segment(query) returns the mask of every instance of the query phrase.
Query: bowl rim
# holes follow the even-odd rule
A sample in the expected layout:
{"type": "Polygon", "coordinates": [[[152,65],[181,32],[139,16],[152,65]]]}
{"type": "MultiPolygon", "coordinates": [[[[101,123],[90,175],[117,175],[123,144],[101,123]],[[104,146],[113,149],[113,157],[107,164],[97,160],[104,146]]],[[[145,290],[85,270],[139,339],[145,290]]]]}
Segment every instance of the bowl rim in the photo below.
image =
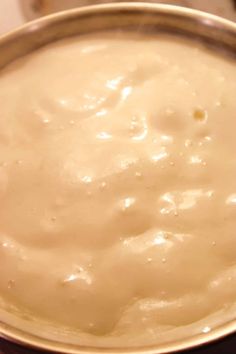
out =
{"type": "MultiPolygon", "coordinates": [[[[70,354],[82,354],[86,353],[95,354],[103,353],[112,354],[160,354],[175,353],[181,351],[198,347],[204,344],[209,344],[230,334],[236,333],[236,319],[225,323],[213,329],[207,333],[201,333],[165,344],[140,347],[114,348],[92,347],[69,344],[65,344],[51,340],[26,332],[21,329],[5,323],[0,319],[0,338],[5,339],[10,342],[18,344],[27,348],[37,349],[55,353],[70,354]]],[[[116,3],[110,3],[85,6],[63,11],[45,16],[29,22],[7,33],[0,36],[0,44],[6,44],[10,41],[15,41],[23,35],[33,31],[38,32],[50,24],[60,22],[66,18],[67,20],[91,13],[108,12],[112,9],[116,11],[122,10],[147,9],[164,14],[162,15],[173,14],[177,16],[182,16],[197,20],[206,26],[209,22],[214,27],[221,28],[236,35],[236,23],[218,16],[201,11],[180,6],[172,5],[143,2],[120,2],[116,3]]]]}
{"type": "Polygon", "coordinates": [[[191,18],[200,18],[207,23],[208,21],[212,21],[219,26],[225,26],[232,31],[236,31],[236,22],[220,16],[200,10],[184,6],[168,4],[158,3],[154,3],[147,0],[141,1],[138,0],[134,2],[121,2],[117,1],[116,3],[104,3],[81,6],[49,14],[29,21],[9,31],[0,35],[0,41],[8,40],[13,36],[22,34],[27,31],[31,28],[38,30],[49,22],[57,22],[66,17],[72,17],[77,15],[81,13],[98,11],[102,9],[107,10],[113,8],[117,10],[126,8],[135,9],[140,7],[153,9],[159,11],[163,13],[173,13],[177,15],[186,15],[191,18]]]}

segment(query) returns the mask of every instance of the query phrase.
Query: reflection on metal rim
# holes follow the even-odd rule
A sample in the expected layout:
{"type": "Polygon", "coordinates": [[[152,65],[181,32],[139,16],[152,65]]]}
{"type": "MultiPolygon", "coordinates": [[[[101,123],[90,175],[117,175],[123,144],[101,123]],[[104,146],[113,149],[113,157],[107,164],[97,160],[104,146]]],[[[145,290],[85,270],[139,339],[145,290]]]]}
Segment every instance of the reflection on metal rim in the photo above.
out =
{"type": "MultiPolygon", "coordinates": [[[[126,2],[123,0],[59,0],[19,0],[20,4],[25,15],[26,19],[31,20],[44,15],[51,13],[82,6],[93,5],[101,3],[105,3],[126,2]]],[[[230,19],[236,21],[236,0],[216,0],[212,1],[198,0],[143,0],[143,1],[155,3],[163,3],[182,6],[193,8],[204,11],[230,19]]],[[[135,0],[130,0],[130,2],[135,2],[135,0]]]]}

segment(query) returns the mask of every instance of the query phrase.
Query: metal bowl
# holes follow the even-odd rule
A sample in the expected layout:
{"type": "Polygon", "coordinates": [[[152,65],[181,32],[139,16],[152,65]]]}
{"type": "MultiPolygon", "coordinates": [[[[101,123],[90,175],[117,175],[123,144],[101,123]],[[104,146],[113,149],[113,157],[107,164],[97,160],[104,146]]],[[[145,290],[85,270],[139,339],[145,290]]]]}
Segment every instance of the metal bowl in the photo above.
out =
{"type": "MultiPolygon", "coordinates": [[[[91,6],[64,12],[46,17],[30,23],[0,38],[0,69],[12,61],[37,49],[53,41],[71,36],[110,30],[136,31],[148,33],[166,33],[188,38],[193,41],[199,41],[214,51],[220,52],[224,55],[229,55],[236,60],[236,24],[212,15],[194,10],[173,6],[142,3],[119,3],[121,4],[91,6]]],[[[118,349],[83,347],[65,343],[57,336],[49,340],[45,329],[41,328],[37,335],[32,334],[30,320],[24,319],[25,326],[13,327],[13,315],[9,314],[11,321],[6,317],[7,311],[0,308],[0,337],[16,342],[25,346],[49,350],[55,353],[78,354],[87,353],[128,354],[157,354],[170,353],[195,347],[213,341],[236,331],[236,319],[219,326],[207,333],[197,334],[193,336],[170,342],[168,344],[149,347],[123,348],[118,349]]]]}
{"type": "MultiPolygon", "coordinates": [[[[24,14],[28,20],[32,20],[45,15],[56,12],[77,7],[82,6],[93,5],[101,3],[106,3],[125,2],[125,0],[58,0],[19,0],[20,6],[24,14]]],[[[211,1],[201,0],[142,0],[146,2],[159,3],[167,3],[167,4],[183,6],[191,8],[195,8],[199,10],[204,11],[211,13],[236,21],[236,0],[215,0],[211,1]]],[[[135,0],[129,0],[129,2],[135,2],[135,0]]]]}

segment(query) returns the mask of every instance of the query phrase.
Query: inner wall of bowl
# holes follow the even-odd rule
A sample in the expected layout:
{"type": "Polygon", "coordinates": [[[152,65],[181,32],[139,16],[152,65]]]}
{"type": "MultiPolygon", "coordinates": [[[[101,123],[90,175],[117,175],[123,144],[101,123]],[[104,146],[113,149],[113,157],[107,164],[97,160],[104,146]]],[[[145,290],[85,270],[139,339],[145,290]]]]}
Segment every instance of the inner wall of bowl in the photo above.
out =
{"type": "MultiPolygon", "coordinates": [[[[135,344],[136,342],[135,337],[123,338],[121,343],[119,337],[106,338],[106,346],[104,347],[103,338],[61,327],[46,322],[42,320],[35,319],[27,314],[22,314],[15,310],[9,309],[3,310],[4,304],[1,310],[1,299],[0,301],[0,336],[16,340],[16,342],[35,344],[40,343],[39,348],[46,349],[52,349],[56,344],[57,348],[67,348],[63,350],[67,353],[70,348],[74,354],[74,349],[79,350],[84,353],[90,349],[89,354],[100,352],[115,353],[122,353],[126,352],[130,354],[136,354],[145,349],[145,354],[150,350],[152,354],[152,348],[155,348],[156,341],[155,337],[147,346],[146,337],[139,339],[139,343],[135,344]]],[[[206,322],[205,318],[195,323],[180,327],[172,328],[161,335],[159,333],[159,341],[158,350],[155,350],[154,354],[163,353],[169,353],[172,351],[171,346],[178,346],[182,349],[190,344],[192,345],[191,341],[208,342],[211,336],[214,339],[231,332],[236,329],[236,305],[234,305],[227,310],[221,310],[207,317],[212,326],[212,331],[206,334],[201,330],[205,328],[206,322]]]]}
{"type": "Polygon", "coordinates": [[[0,69],[15,59],[27,54],[38,48],[56,40],[76,35],[102,31],[131,31],[143,33],[170,33],[180,35],[203,42],[208,46],[213,46],[219,51],[223,52],[236,57],[236,25],[227,21],[221,20],[213,16],[196,12],[192,10],[186,10],[176,7],[161,5],[141,4],[115,4],[117,5],[97,6],[75,10],[68,11],[67,14],[63,13],[44,18],[26,25],[21,29],[10,34],[4,37],[0,40],[0,69]]]}

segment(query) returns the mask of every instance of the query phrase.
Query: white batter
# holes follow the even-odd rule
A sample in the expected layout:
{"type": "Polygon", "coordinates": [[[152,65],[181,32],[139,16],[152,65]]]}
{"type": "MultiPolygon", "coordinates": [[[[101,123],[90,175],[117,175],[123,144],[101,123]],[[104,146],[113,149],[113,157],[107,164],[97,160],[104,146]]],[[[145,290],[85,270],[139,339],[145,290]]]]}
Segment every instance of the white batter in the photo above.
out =
{"type": "MultiPolygon", "coordinates": [[[[226,311],[236,303],[236,101],[236,64],[184,42],[169,38],[119,37],[101,35],[65,41],[47,47],[11,65],[0,77],[0,294],[5,303],[13,305],[21,312],[73,331],[90,334],[91,344],[98,336],[102,342],[124,345],[124,338],[134,338],[135,345],[145,333],[145,343],[158,342],[165,331],[194,323],[220,310],[226,311]]],[[[206,328],[211,328],[210,320],[205,320],[206,328]]]]}

